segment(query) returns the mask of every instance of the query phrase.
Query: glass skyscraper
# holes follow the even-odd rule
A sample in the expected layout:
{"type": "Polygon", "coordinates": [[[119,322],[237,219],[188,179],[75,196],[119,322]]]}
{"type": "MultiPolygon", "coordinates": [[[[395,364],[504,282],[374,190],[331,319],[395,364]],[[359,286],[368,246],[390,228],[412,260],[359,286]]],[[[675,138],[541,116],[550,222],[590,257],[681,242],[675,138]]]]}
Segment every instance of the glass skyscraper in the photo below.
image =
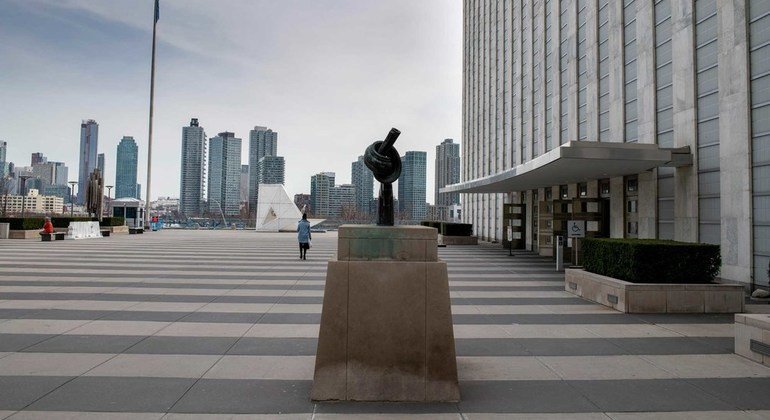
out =
{"type": "Polygon", "coordinates": [[[219,213],[220,206],[225,215],[240,215],[240,185],[241,163],[241,152],[242,142],[240,138],[235,138],[233,132],[222,132],[209,140],[208,206],[208,210],[213,213],[219,213]]]}
{"type": "Polygon", "coordinates": [[[440,188],[460,182],[460,161],[459,144],[453,143],[453,139],[445,139],[441,144],[436,147],[435,178],[435,200],[434,204],[437,206],[449,206],[455,204],[460,204],[460,200],[459,193],[440,193],[440,188]]]}
{"type": "Polygon", "coordinates": [[[116,171],[115,182],[115,198],[137,197],[137,176],[138,154],[138,147],[133,137],[128,136],[124,136],[121,140],[117,147],[116,171]]]}
{"type": "Polygon", "coordinates": [[[200,126],[197,118],[192,118],[189,126],[183,127],[182,134],[181,167],[180,192],[180,199],[179,203],[180,213],[186,216],[196,216],[201,214],[203,201],[205,196],[207,159],[207,147],[205,129],[200,126]]]}
{"type": "Polygon", "coordinates": [[[259,164],[260,160],[266,156],[277,156],[277,145],[278,133],[266,127],[256,126],[250,131],[249,144],[249,165],[252,169],[250,173],[249,184],[249,206],[252,212],[256,211],[258,199],[259,171],[255,170],[259,164]]]}
{"type": "Polygon", "coordinates": [[[398,181],[398,197],[400,210],[405,212],[408,220],[413,221],[420,221],[426,216],[426,169],[427,153],[419,151],[408,151],[402,158],[402,173],[398,181]]]}
{"type": "Polygon", "coordinates": [[[369,168],[364,163],[363,156],[359,156],[357,161],[351,163],[351,177],[352,183],[355,187],[355,206],[358,212],[365,214],[370,213],[370,204],[373,198],[373,185],[374,181],[373,174],[369,168]]]}
{"type": "Polygon", "coordinates": [[[97,168],[98,142],[98,123],[94,120],[90,119],[88,120],[83,120],[81,124],[78,183],[77,200],[78,204],[85,204],[86,190],[90,174],[97,168]]]}

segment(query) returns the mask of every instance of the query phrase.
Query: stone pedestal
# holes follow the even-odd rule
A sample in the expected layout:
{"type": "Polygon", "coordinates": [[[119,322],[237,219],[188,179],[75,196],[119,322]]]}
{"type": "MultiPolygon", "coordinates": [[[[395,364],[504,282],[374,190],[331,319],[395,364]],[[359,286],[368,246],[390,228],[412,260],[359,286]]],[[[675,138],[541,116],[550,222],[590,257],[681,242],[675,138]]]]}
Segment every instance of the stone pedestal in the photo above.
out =
{"type": "Polygon", "coordinates": [[[366,401],[459,401],[459,395],[453,329],[446,263],[437,259],[437,229],[418,226],[388,227],[347,225],[339,227],[338,258],[329,262],[311,398],[316,401],[331,400],[366,401]]]}

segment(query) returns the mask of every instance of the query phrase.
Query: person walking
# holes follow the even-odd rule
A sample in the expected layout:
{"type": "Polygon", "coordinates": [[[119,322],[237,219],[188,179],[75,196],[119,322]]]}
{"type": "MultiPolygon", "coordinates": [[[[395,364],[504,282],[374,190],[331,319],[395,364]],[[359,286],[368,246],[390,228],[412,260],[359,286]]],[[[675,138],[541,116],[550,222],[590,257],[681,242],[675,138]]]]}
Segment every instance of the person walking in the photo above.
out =
{"type": "Polygon", "coordinates": [[[307,219],[307,214],[303,212],[302,218],[298,223],[297,229],[300,254],[300,259],[306,260],[306,255],[307,251],[310,247],[311,235],[310,223],[307,219]]]}

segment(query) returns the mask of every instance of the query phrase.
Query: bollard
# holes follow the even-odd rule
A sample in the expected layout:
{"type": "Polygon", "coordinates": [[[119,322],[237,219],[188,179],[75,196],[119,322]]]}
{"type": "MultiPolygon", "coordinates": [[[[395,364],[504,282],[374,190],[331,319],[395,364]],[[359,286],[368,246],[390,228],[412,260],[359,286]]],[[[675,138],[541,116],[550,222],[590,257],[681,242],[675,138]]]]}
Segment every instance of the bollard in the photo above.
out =
{"type": "Polygon", "coordinates": [[[561,236],[556,236],[556,271],[562,271],[563,269],[563,237],[561,236]]]}

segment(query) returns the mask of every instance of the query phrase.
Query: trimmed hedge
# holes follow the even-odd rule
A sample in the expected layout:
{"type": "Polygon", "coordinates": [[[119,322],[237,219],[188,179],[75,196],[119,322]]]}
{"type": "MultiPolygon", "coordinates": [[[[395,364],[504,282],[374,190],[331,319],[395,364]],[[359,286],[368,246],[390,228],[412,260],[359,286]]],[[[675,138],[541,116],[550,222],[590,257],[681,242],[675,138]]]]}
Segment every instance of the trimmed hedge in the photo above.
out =
{"type": "MultiPolygon", "coordinates": [[[[28,217],[24,218],[0,218],[0,223],[10,223],[10,230],[37,230],[42,229],[45,221],[45,219],[41,217],[28,217]]],[[[71,221],[96,221],[97,219],[86,217],[51,217],[52,225],[56,228],[68,228],[71,221]]],[[[100,226],[122,226],[124,223],[124,218],[120,217],[105,217],[100,224],[100,226]]]]}
{"type": "Polygon", "coordinates": [[[581,241],[583,268],[590,272],[634,283],[708,283],[713,281],[719,272],[721,265],[720,249],[718,245],[680,242],[665,240],[631,239],[586,238],[581,241]]]}
{"type": "Polygon", "coordinates": [[[100,226],[112,227],[117,226],[123,226],[125,223],[125,219],[122,217],[104,217],[102,221],[100,222],[100,226]]]}
{"type": "Polygon", "coordinates": [[[436,228],[439,234],[447,236],[472,236],[472,231],[473,225],[471,224],[456,223],[436,221],[422,221],[420,224],[423,226],[436,228]]]}
{"type": "Polygon", "coordinates": [[[0,218],[0,223],[9,223],[10,230],[35,230],[42,229],[45,219],[41,217],[28,217],[26,218],[0,218]]]}

